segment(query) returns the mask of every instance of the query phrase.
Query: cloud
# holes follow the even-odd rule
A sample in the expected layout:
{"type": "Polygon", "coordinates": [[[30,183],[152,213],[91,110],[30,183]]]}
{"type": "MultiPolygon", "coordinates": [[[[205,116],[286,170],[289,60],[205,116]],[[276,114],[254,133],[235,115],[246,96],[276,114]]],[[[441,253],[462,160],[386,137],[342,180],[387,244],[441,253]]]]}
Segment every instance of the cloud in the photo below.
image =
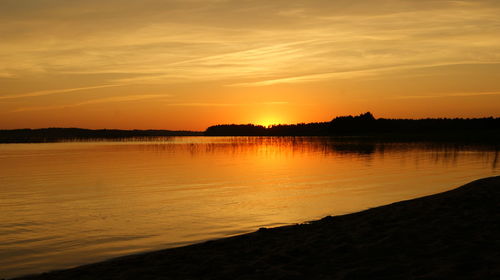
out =
{"type": "Polygon", "coordinates": [[[285,105],[289,103],[290,102],[282,101],[273,101],[271,102],[247,103],[202,103],[204,102],[196,103],[168,103],[163,105],[168,106],[177,106],[196,107],[232,107],[243,106],[264,105],[285,105]]]}
{"type": "Polygon", "coordinates": [[[403,70],[420,69],[451,66],[466,65],[472,64],[475,65],[492,65],[499,64],[496,62],[490,62],[480,63],[480,64],[467,61],[457,61],[450,63],[420,64],[396,65],[390,65],[358,70],[333,72],[312,74],[305,75],[263,80],[250,82],[232,84],[226,85],[230,87],[253,87],[266,86],[278,84],[303,83],[308,82],[314,82],[335,79],[348,79],[364,77],[372,77],[384,75],[389,75],[402,72],[403,70]]]}
{"type": "Polygon", "coordinates": [[[468,92],[450,93],[446,93],[430,95],[420,95],[398,96],[391,98],[393,99],[418,99],[437,98],[458,97],[480,96],[500,95],[500,91],[490,91],[488,92],[468,92]]]}
{"type": "Polygon", "coordinates": [[[285,105],[289,103],[290,102],[282,101],[274,101],[270,102],[264,102],[261,104],[266,105],[285,105]]]}
{"type": "Polygon", "coordinates": [[[296,83],[311,82],[316,81],[327,80],[335,78],[350,78],[371,75],[373,75],[375,70],[361,70],[357,71],[336,72],[328,73],[323,73],[307,75],[275,79],[265,80],[254,82],[239,83],[227,85],[233,87],[243,87],[266,86],[278,84],[292,83],[296,83]]]}
{"type": "Polygon", "coordinates": [[[4,96],[0,96],[0,100],[10,99],[14,99],[30,97],[34,97],[50,95],[68,93],[79,91],[89,90],[96,89],[114,87],[121,86],[119,85],[107,84],[109,85],[103,85],[84,87],[70,88],[54,90],[44,90],[25,93],[10,95],[4,96]]]}
{"type": "MultiPolygon", "coordinates": [[[[384,66],[407,64],[455,63],[464,60],[479,62],[490,61],[499,62],[500,5],[494,1],[416,1],[398,0],[360,1],[353,5],[343,1],[209,1],[168,1],[146,0],[147,4],[139,4],[134,1],[72,1],[55,1],[46,7],[33,1],[13,2],[4,9],[2,24],[10,28],[0,28],[2,43],[0,54],[5,68],[23,72],[92,74],[113,73],[127,73],[128,77],[117,82],[160,83],[218,81],[244,84],[256,79],[267,78],[261,83],[288,82],[300,83],[330,78],[322,73],[338,73],[384,66]]],[[[333,78],[348,74],[334,74],[333,78]]]]}
{"type": "Polygon", "coordinates": [[[8,72],[4,72],[0,71],[0,78],[11,78],[15,76],[14,74],[8,72]]]}
{"type": "Polygon", "coordinates": [[[211,106],[218,107],[224,107],[241,106],[245,104],[227,103],[168,103],[164,105],[166,106],[170,106],[191,107],[213,107],[211,106]]]}
{"type": "MultiPolygon", "coordinates": [[[[219,1],[187,1],[145,0],[140,2],[129,0],[81,0],[67,1],[59,0],[43,1],[28,0],[24,1],[9,1],[0,11],[0,61],[0,77],[12,72],[21,80],[27,77],[56,77],[71,74],[75,81],[74,87],[66,89],[44,90],[12,95],[2,92],[1,100],[44,96],[136,84],[170,85],[178,83],[192,84],[210,82],[221,86],[254,87],[282,84],[311,83],[339,79],[370,78],[393,75],[405,70],[441,65],[500,63],[500,5],[498,1],[419,1],[405,0],[355,1],[340,0],[296,1],[291,0],[219,1]],[[82,80],[98,86],[80,87],[82,80]],[[115,74],[119,77],[103,78],[107,74],[115,74]]],[[[196,103],[180,103],[176,106],[206,106],[196,103]]],[[[227,106],[222,104],[209,106],[227,106]]]]}
{"type": "Polygon", "coordinates": [[[48,110],[68,108],[77,107],[86,105],[106,103],[124,102],[144,100],[162,98],[169,96],[167,95],[155,95],[152,94],[148,95],[131,95],[127,96],[111,97],[95,99],[88,100],[76,103],[59,105],[48,106],[44,106],[24,107],[16,109],[11,112],[20,112],[33,111],[48,110]]]}

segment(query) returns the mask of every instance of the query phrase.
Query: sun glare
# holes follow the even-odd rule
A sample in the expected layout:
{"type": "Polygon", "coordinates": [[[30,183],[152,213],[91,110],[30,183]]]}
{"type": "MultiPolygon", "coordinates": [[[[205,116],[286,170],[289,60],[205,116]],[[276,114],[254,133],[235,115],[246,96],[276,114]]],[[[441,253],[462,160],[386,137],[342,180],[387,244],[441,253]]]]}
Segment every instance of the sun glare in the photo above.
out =
{"type": "Polygon", "coordinates": [[[275,118],[264,118],[256,122],[256,124],[261,125],[267,127],[274,125],[281,124],[283,124],[283,121],[279,119],[275,118]]]}

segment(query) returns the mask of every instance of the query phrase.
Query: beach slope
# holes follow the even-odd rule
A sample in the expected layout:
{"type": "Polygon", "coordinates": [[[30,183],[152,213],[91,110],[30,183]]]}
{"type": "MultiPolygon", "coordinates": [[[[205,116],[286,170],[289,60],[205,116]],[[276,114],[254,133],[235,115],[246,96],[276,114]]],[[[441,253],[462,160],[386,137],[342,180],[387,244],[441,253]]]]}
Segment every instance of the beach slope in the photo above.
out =
{"type": "Polygon", "coordinates": [[[182,247],[123,257],[99,263],[19,279],[500,279],[500,222],[499,218],[500,192],[500,177],[492,177],[475,181],[447,192],[379,207],[356,213],[340,216],[330,217],[304,224],[259,230],[253,233],[182,247]]]}

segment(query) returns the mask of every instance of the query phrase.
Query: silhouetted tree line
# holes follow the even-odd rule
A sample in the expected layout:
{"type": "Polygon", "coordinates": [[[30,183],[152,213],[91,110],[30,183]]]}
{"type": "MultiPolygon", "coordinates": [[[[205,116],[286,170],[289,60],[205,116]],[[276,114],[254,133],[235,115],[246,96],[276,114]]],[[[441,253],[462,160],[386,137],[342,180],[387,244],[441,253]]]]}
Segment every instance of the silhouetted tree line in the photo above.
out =
{"type": "Polygon", "coordinates": [[[114,139],[138,137],[167,136],[199,136],[204,134],[202,132],[184,131],[154,130],[126,130],[104,129],[96,130],[76,128],[45,128],[43,129],[24,129],[4,130],[0,130],[0,143],[7,143],[40,142],[50,142],[77,139],[114,139]]]}
{"type": "Polygon", "coordinates": [[[337,117],[329,122],[324,122],[274,125],[269,127],[259,125],[247,124],[239,125],[235,124],[210,126],[205,132],[157,130],[121,130],[107,129],[95,130],[75,128],[16,129],[12,130],[0,130],[0,143],[48,142],[83,139],[114,139],[140,137],[171,136],[198,136],[202,135],[213,136],[342,136],[377,138],[384,140],[452,140],[500,143],[500,118],[457,118],[451,119],[447,118],[421,119],[416,120],[410,119],[392,119],[376,118],[368,112],[357,116],[345,116],[337,117]]]}
{"type": "Polygon", "coordinates": [[[427,138],[463,138],[494,137],[500,140],[500,118],[456,118],[452,119],[446,118],[433,118],[413,120],[414,119],[389,119],[379,118],[377,119],[369,112],[356,116],[346,116],[336,117],[331,122],[303,123],[287,125],[274,125],[267,128],[259,125],[248,124],[244,125],[217,125],[206,128],[205,135],[210,136],[368,136],[372,137],[417,138],[420,140],[427,138]]]}

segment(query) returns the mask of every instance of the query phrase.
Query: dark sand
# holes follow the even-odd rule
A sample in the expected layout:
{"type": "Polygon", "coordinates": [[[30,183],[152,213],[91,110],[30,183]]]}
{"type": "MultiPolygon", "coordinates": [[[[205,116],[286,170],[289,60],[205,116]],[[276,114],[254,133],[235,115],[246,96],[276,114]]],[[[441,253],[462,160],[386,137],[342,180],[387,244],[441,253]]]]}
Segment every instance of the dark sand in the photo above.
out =
{"type": "Polygon", "coordinates": [[[456,189],[443,193],[388,205],[352,214],[326,218],[306,224],[259,230],[253,233],[177,248],[123,257],[104,262],[28,277],[21,279],[500,279],[500,225],[499,214],[500,192],[500,176],[475,181],[456,189]]]}

